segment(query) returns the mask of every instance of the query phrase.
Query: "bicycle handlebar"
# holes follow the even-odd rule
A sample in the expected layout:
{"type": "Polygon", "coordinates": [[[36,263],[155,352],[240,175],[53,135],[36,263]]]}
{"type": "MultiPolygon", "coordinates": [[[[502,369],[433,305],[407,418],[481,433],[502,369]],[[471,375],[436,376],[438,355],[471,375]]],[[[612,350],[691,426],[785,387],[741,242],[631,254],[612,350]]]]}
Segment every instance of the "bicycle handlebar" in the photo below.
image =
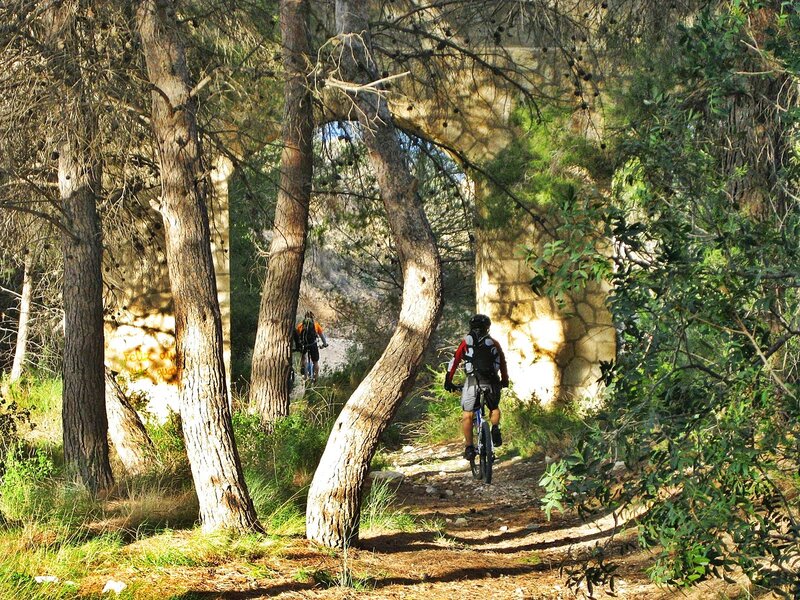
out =
{"type": "MultiPolygon", "coordinates": [[[[292,348],[292,352],[299,352],[304,353],[309,349],[315,345],[316,344],[312,344],[310,345],[304,345],[299,347],[295,346],[292,348]]],[[[323,348],[327,348],[329,344],[322,344],[316,343],[317,347],[321,349],[323,348]]]]}

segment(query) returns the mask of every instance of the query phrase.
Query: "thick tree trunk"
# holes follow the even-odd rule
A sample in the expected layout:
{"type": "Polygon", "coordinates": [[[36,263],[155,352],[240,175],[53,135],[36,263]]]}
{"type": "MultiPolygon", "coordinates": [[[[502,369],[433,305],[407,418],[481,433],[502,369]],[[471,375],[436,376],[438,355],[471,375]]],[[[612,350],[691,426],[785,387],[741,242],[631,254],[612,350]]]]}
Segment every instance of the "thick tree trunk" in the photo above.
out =
{"type": "Polygon", "coordinates": [[[143,473],[152,465],[155,455],[155,448],[136,410],[131,406],[111,372],[106,370],[105,378],[106,408],[108,419],[108,425],[109,437],[125,469],[129,474],[136,475],[143,473]]]}
{"type": "Polygon", "coordinates": [[[311,187],[313,156],[313,114],[312,97],[306,76],[309,66],[310,47],[308,26],[309,0],[281,0],[280,10],[285,86],[283,136],[280,183],[267,274],[263,287],[257,334],[253,355],[250,403],[269,429],[278,418],[287,416],[289,411],[289,389],[288,384],[291,356],[291,341],[303,267],[311,187]]]}
{"type": "Polygon", "coordinates": [[[175,308],[176,345],[181,413],[185,441],[199,503],[203,530],[231,529],[252,530],[258,527],[255,511],[247,490],[234,440],[226,386],[221,319],[210,247],[210,232],[206,205],[207,183],[202,166],[194,100],[191,95],[184,50],[177,33],[173,2],[166,0],[144,0],[136,7],[136,18],[152,90],[152,122],[159,150],[162,186],[161,211],[165,227],[167,263],[175,308]]]}
{"type": "MultiPolygon", "coordinates": [[[[394,241],[398,250],[404,281],[403,295],[399,323],[382,356],[348,401],[336,422],[309,491],[307,514],[307,538],[331,547],[341,547],[357,541],[362,488],[380,435],[389,424],[400,403],[411,387],[440,314],[442,287],[440,261],[434,238],[416,190],[418,184],[411,175],[385,100],[381,95],[365,90],[353,95],[372,165],[378,181],[394,241]]],[[[370,45],[365,3],[360,1],[336,0],[336,22],[341,44],[341,66],[348,80],[358,84],[378,77],[370,45]]]]}
{"type": "Polygon", "coordinates": [[[96,199],[101,195],[101,165],[99,157],[92,153],[98,125],[93,110],[90,82],[85,74],[86,58],[77,29],[83,5],[55,3],[43,13],[52,52],[49,58],[53,76],[60,80],[64,94],[61,117],[61,130],[56,132],[58,164],[58,182],[63,214],[62,249],[64,265],[63,286],[64,330],[62,416],[64,456],[67,467],[75,472],[82,483],[94,494],[106,491],[114,484],[110,465],[104,387],[104,340],[102,284],[102,237],[96,199]]]}
{"type": "Polygon", "coordinates": [[[74,118],[74,122],[65,124],[68,130],[59,150],[59,185],[65,220],[65,228],[62,238],[64,265],[63,299],[64,309],[63,403],[62,409],[64,455],[66,464],[76,470],[81,480],[94,495],[108,488],[114,483],[109,459],[107,415],[105,409],[104,374],[104,337],[101,263],[102,247],[100,224],[96,209],[96,198],[100,188],[100,169],[89,154],[90,142],[94,128],[82,102],[75,102],[69,112],[74,118]]]}
{"type": "Polygon", "coordinates": [[[27,353],[28,331],[30,317],[33,292],[33,269],[35,265],[35,255],[33,251],[28,251],[25,257],[23,275],[23,285],[20,299],[19,320],[15,348],[15,352],[11,370],[9,380],[12,383],[20,379],[27,353]]]}

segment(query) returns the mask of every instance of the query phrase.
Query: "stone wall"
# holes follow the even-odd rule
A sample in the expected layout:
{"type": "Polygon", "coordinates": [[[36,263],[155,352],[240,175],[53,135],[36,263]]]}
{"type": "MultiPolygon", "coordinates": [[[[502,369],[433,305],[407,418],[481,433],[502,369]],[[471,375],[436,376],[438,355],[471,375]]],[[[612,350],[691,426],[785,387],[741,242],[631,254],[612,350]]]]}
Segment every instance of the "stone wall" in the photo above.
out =
{"type": "MultiPolygon", "coordinates": [[[[558,400],[583,399],[596,393],[601,361],[614,359],[616,337],[604,302],[608,292],[607,286],[594,286],[562,306],[534,294],[529,285],[532,274],[521,253],[522,246],[537,242],[535,229],[522,227],[514,232],[491,230],[477,233],[476,266],[477,311],[487,313],[494,323],[492,332],[505,349],[514,390],[523,399],[535,398],[546,404],[558,400]]],[[[493,79],[464,60],[462,64],[447,63],[440,70],[440,89],[447,92],[438,96],[425,79],[416,80],[413,76],[399,79],[389,97],[396,123],[405,130],[437,142],[452,152],[454,159],[484,166],[497,157],[518,133],[510,123],[520,90],[505,80],[493,79]]],[[[169,287],[163,262],[149,247],[145,251],[148,268],[140,269],[120,285],[126,297],[116,304],[127,308],[108,325],[109,362],[162,384],[174,380],[174,324],[172,320],[169,287]]],[[[213,251],[223,320],[226,366],[230,366],[230,292],[227,185],[233,169],[229,162],[217,162],[212,173],[214,196],[210,207],[213,251]]],[[[554,52],[544,54],[535,40],[515,40],[516,46],[507,46],[505,58],[491,58],[497,67],[513,69],[521,65],[536,72],[536,86],[564,92],[554,52]]],[[[318,115],[319,122],[348,118],[350,107],[338,105],[334,97],[325,96],[325,114],[318,115]]],[[[517,84],[533,86],[534,80],[524,77],[517,84]]],[[[265,137],[277,136],[277,128],[265,137]]],[[[482,203],[480,190],[476,202],[482,203]]]]}
{"type": "Polygon", "coordinates": [[[505,350],[511,382],[515,393],[523,400],[535,399],[545,404],[577,400],[584,406],[594,399],[599,389],[600,361],[613,361],[615,354],[615,333],[605,301],[609,290],[608,285],[590,285],[582,295],[568,299],[564,306],[559,306],[554,299],[540,297],[533,293],[529,283],[533,275],[526,263],[522,249],[526,237],[532,240],[537,233],[532,228],[515,239],[501,239],[493,231],[483,232],[479,237],[476,270],[477,311],[489,315],[493,322],[492,334],[505,350]]]}
{"type": "MultiPolygon", "coordinates": [[[[164,247],[163,225],[155,206],[137,205],[130,209],[131,220],[119,224],[119,233],[108,240],[107,246],[113,247],[113,252],[107,252],[104,269],[107,286],[105,332],[107,366],[128,376],[131,390],[147,393],[162,408],[169,406],[177,411],[177,366],[175,360],[175,321],[164,247]]],[[[222,157],[214,161],[211,173],[212,192],[208,206],[211,236],[211,246],[223,327],[225,365],[230,388],[230,338],[230,263],[228,185],[234,167],[229,159],[222,157]]]]}

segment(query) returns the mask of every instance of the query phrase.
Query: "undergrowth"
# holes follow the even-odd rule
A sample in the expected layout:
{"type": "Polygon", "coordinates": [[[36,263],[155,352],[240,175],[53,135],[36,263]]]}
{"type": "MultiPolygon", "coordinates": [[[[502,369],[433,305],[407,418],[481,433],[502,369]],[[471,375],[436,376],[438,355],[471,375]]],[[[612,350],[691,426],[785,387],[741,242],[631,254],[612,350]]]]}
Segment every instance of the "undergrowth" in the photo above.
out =
{"type": "MultiPolygon", "coordinates": [[[[500,405],[502,413],[501,426],[504,438],[503,452],[516,452],[526,458],[537,454],[560,455],[570,446],[573,439],[585,426],[576,407],[570,404],[545,407],[535,401],[525,403],[516,398],[512,390],[503,390],[500,405]]],[[[432,371],[432,382],[421,396],[422,403],[417,419],[405,428],[406,434],[425,443],[462,441],[461,423],[462,412],[459,393],[451,393],[443,390],[444,372],[432,371]]]]}

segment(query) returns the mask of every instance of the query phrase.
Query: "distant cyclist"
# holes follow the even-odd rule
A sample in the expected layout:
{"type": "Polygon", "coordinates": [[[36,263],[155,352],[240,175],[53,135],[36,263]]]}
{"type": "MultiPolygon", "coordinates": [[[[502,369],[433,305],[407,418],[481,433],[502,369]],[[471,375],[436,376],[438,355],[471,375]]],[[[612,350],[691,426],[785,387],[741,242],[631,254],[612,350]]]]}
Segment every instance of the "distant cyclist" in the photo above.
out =
{"type": "Polygon", "coordinates": [[[319,347],[317,343],[317,338],[321,339],[323,349],[328,346],[322,327],[315,319],[314,313],[310,310],[306,312],[303,320],[296,325],[296,334],[299,348],[302,353],[301,364],[305,366],[306,354],[309,355],[313,364],[313,372],[312,379],[315,383],[318,379],[319,369],[319,347]]]}
{"type": "Polygon", "coordinates": [[[483,314],[476,314],[469,321],[470,331],[461,342],[449,364],[444,386],[446,390],[452,392],[457,390],[451,381],[462,359],[466,378],[463,388],[461,400],[462,411],[462,427],[465,443],[464,457],[469,461],[475,457],[472,426],[473,414],[478,388],[485,390],[484,403],[489,411],[489,420],[492,425],[492,441],[495,446],[502,446],[502,438],[499,425],[501,415],[499,404],[501,388],[508,387],[508,373],[504,354],[498,342],[489,336],[490,318],[483,314]]]}

